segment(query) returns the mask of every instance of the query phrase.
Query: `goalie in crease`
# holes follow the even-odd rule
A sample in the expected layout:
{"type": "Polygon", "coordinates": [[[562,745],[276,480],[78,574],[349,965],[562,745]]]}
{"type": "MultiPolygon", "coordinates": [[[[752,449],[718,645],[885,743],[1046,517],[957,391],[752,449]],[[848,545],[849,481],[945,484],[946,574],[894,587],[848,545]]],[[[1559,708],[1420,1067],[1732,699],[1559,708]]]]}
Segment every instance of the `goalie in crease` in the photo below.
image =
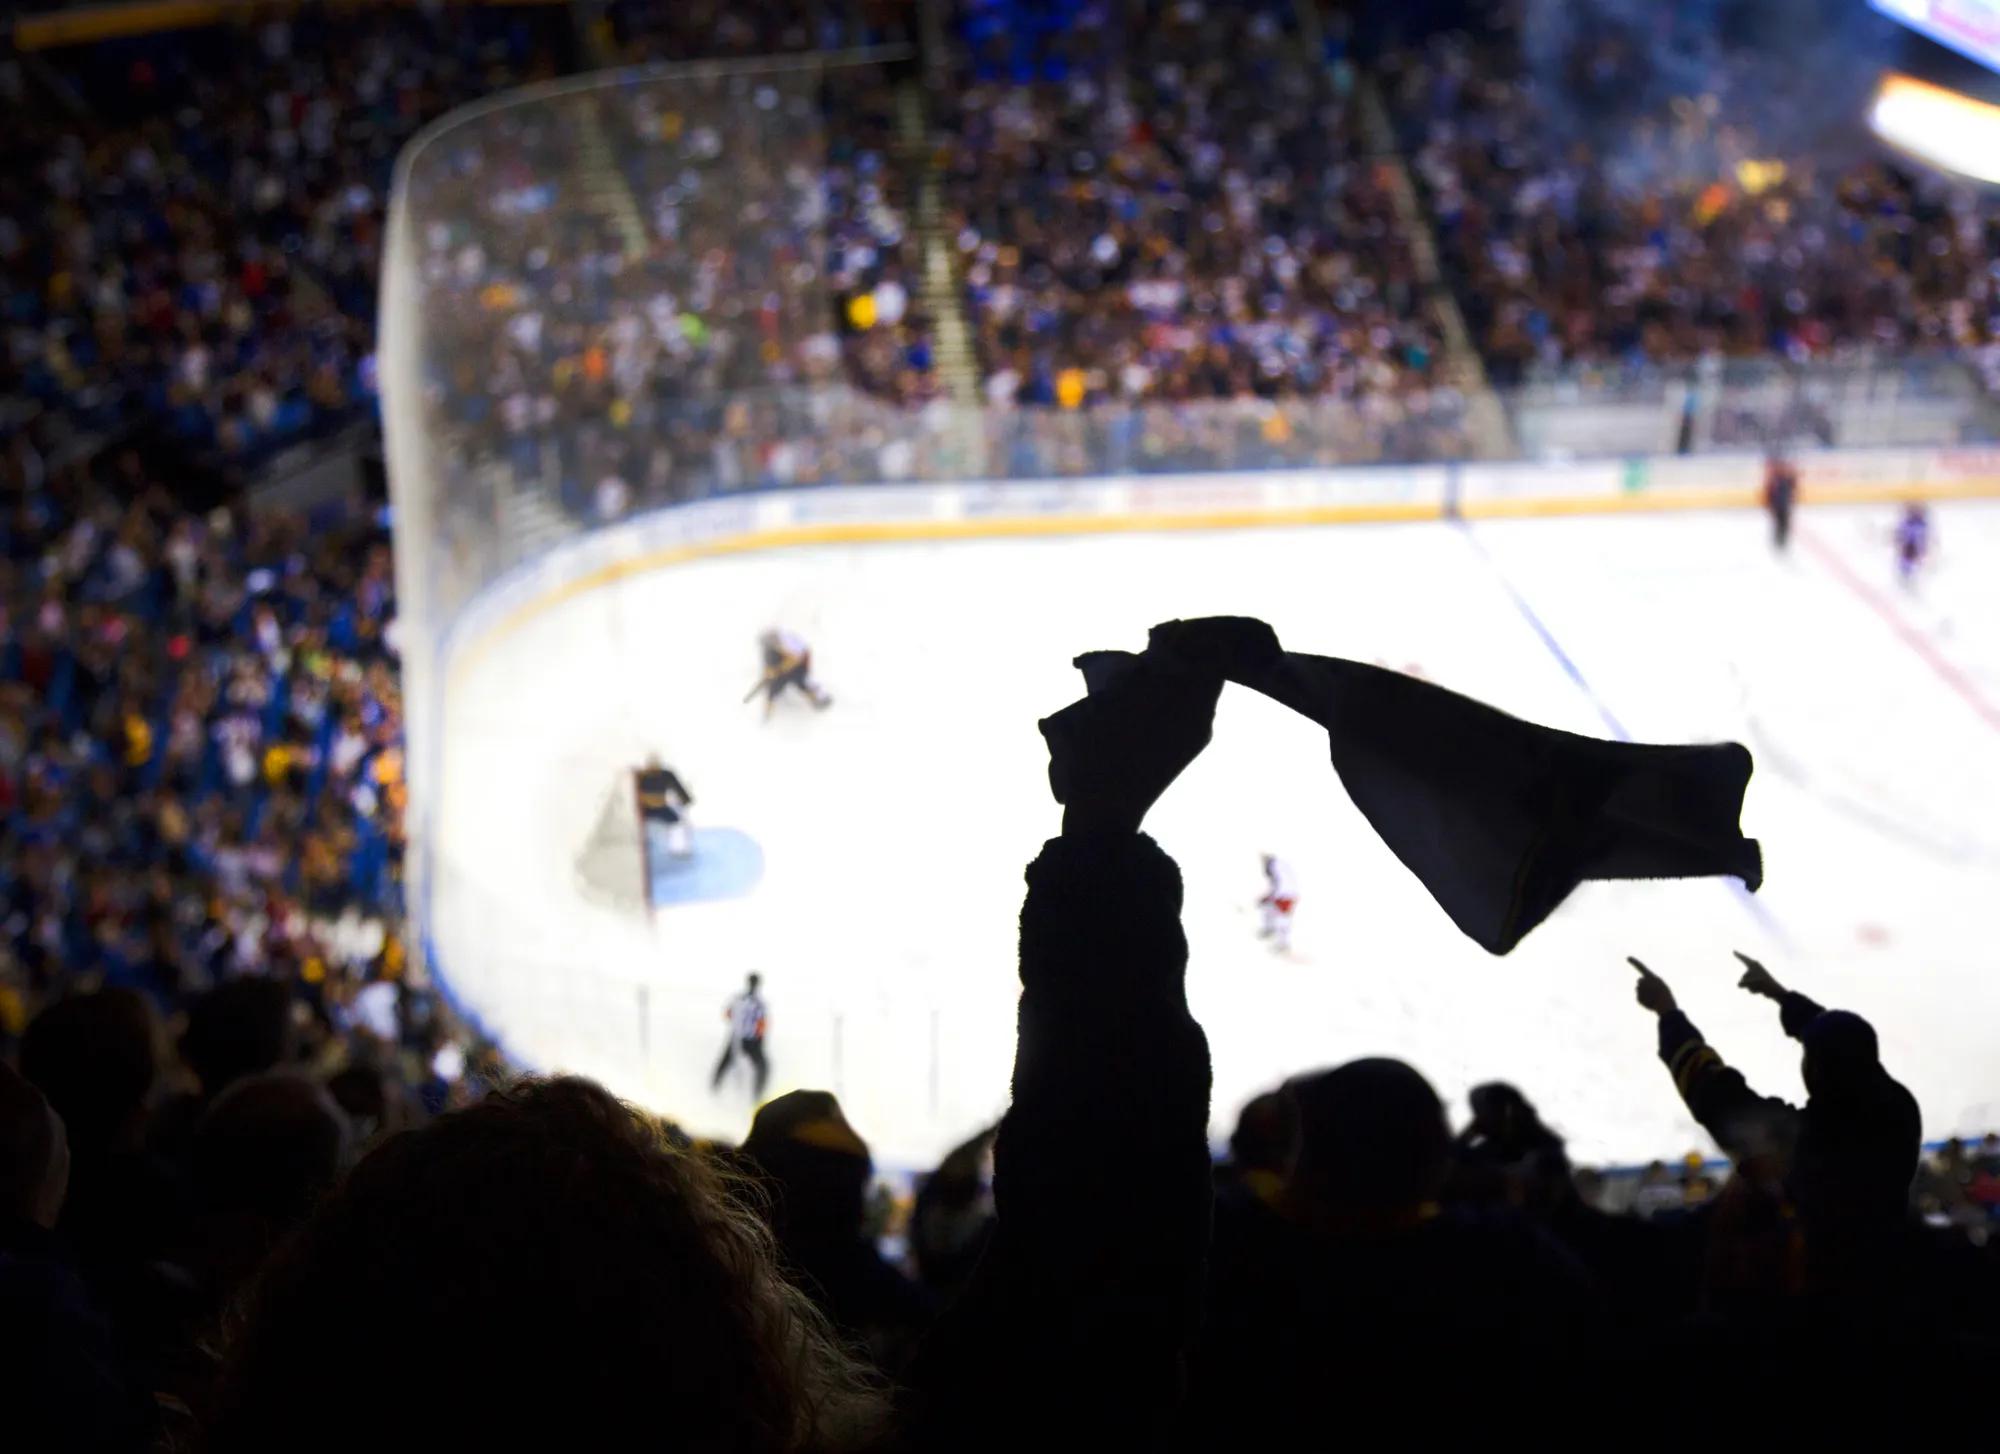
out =
{"type": "Polygon", "coordinates": [[[648,859],[686,860],[692,856],[693,848],[691,825],[686,811],[692,804],[692,797],[675,772],[656,753],[649,755],[637,775],[637,802],[648,859]]]}

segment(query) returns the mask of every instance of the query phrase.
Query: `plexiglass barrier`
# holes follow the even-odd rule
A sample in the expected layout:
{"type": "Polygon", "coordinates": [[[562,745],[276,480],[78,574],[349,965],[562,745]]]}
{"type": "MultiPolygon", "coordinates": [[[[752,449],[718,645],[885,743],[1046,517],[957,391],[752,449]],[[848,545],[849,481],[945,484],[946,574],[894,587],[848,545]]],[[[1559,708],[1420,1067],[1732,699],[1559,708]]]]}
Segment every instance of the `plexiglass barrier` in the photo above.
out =
{"type": "MultiPolygon", "coordinates": [[[[967,305],[942,250],[955,243],[921,196],[926,141],[887,56],[853,54],[615,73],[502,96],[444,119],[413,142],[398,165],[384,268],[382,372],[394,504],[408,719],[410,907],[430,958],[456,1000],[529,1065],[585,1069],[623,1092],[679,1111],[705,1095],[727,988],[694,972],[696,912],[649,913],[632,832],[632,892],[603,895],[604,821],[658,735],[659,691],[632,667],[662,622],[629,603],[617,568],[555,580],[541,596],[518,589],[524,573],[603,528],[691,501],[821,486],[1311,470],[1399,462],[1755,449],[1774,440],[1811,445],[1948,445],[1993,438],[1993,404],[1976,372],[1957,360],[1594,370],[1491,393],[1469,372],[1351,397],[1126,402],[1082,369],[1068,407],[985,404],[979,377],[953,385],[933,363],[944,315],[967,305]]],[[[772,1031],[792,1081],[844,1087],[851,1099],[921,1107],[946,1144],[999,1109],[962,1070],[996,1043],[928,1005],[848,1002],[797,995],[772,1031]]],[[[998,942],[986,967],[1005,993],[1010,946],[998,942]]],[[[1004,1057],[983,1079],[1005,1088],[1004,1057]]]]}

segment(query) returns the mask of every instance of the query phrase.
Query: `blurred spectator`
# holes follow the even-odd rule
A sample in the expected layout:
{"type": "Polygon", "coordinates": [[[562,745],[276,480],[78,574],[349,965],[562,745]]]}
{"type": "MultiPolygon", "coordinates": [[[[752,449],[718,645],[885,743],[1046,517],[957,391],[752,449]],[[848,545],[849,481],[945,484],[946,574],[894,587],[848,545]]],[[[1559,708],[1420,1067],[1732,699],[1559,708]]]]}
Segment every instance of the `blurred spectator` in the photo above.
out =
{"type": "Polygon", "coordinates": [[[293,1056],[292,993],[283,981],[251,976],[226,982],[200,997],[191,1007],[180,1047],[183,1060],[198,1079],[204,1101],[211,1103],[239,1079],[279,1066],[293,1056]]]}
{"type": "Polygon", "coordinates": [[[1775,1168],[1801,1217],[1812,1279],[1825,1287],[1873,1277],[1909,1218],[1911,1189],[1920,1153],[1920,1116],[1914,1097],[1881,1066],[1874,1028],[1852,1012],[1825,1010],[1802,994],[1787,990],[1761,965],[1746,958],[1742,987],[1779,1005],[1784,1029],[1803,1046],[1802,1068],[1809,1099],[1803,1109],[1758,1094],[1705,1043],[1661,979],[1641,967],[1639,1002],[1659,1017],[1660,1053],[1691,1113],[1733,1158],[1766,1160],[1775,1168]]]}
{"type": "Polygon", "coordinates": [[[918,1277],[946,1305],[968,1285],[995,1227],[991,1188],[991,1164],[995,1128],[988,1127],[951,1151],[918,1187],[910,1219],[909,1241],[918,1277]]]}
{"type": "Polygon", "coordinates": [[[1229,1159],[1217,1168],[1217,1202],[1233,1210],[1235,1203],[1247,1198],[1268,1206],[1275,1205],[1292,1173],[1298,1150],[1297,1106],[1294,1099],[1281,1090],[1259,1094],[1244,1106],[1229,1142],[1229,1159]]]}
{"type": "Polygon", "coordinates": [[[820,1315],[777,1274],[768,1235],[697,1152],[585,1081],[560,1080],[524,1086],[386,1142],[361,1162],[267,1270],[229,1344],[229,1371],[209,1445],[214,1450],[351,1450],[393,1427],[405,1442],[514,1446],[571,1439],[580,1424],[623,1431],[669,1425],[672,1442],[691,1448],[834,1450],[864,1447],[885,1416],[870,1379],[838,1349],[820,1315]],[[361,1347],[385,1367],[423,1371],[421,1378],[361,1379],[330,1403],[314,1392],[361,1347]],[[504,1328],[506,1336],[466,1336],[470,1330],[504,1328]]]}
{"type": "Polygon", "coordinates": [[[1826,114],[1815,89],[1838,83],[1818,64],[1797,64],[1789,50],[1730,42],[1728,26],[1645,24],[1610,9],[1565,11],[1562,23],[1539,24],[1529,0],[1506,0],[1385,59],[1386,86],[1438,235],[1440,258],[1491,375],[1502,383],[1575,364],[1636,368],[1687,363],[1706,355],[1816,359],[1951,348],[1978,355],[1994,342],[2000,290],[1986,265],[2000,239],[2000,213],[1973,188],[1892,160],[1861,129],[1859,95],[1835,133],[1813,135],[1804,118],[1826,114]]]}
{"type": "Polygon", "coordinates": [[[870,1154],[829,1093],[795,1090],[760,1107],[741,1151],[768,1191],[768,1220],[786,1268],[815,1299],[844,1338],[867,1350],[875,1366],[895,1372],[906,1362],[935,1311],[927,1292],[887,1263],[864,1234],[865,1202],[872,1171],[870,1154]]]}
{"type": "Polygon", "coordinates": [[[1302,47],[1289,4],[1211,5],[1149,0],[1133,13],[1079,5],[1005,24],[1008,7],[963,6],[966,81],[941,100],[953,141],[946,172],[989,402],[1070,410],[1141,401],[1326,398],[1354,406],[1348,458],[1367,458],[1365,439],[1407,408],[1427,412],[1441,345],[1419,291],[1409,242],[1389,201],[1387,173],[1364,154],[1350,85],[1302,47]]]}
{"type": "Polygon", "coordinates": [[[197,1305],[193,1283],[180,1262],[191,1233],[188,1187],[182,1168],[150,1151],[143,1138],[161,1084],[161,1028],[151,1002],[133,989],[109,989],[69,996],[45,1008],[30,1025],[22,1044],[21,1073],[44,1094],[66,1125],[70,1162],[68,1193],[56,1229],[90,1288],[91,1298],[111,1319],[120,1339],[120,1353],[148,1378],[161,1377],[183,1346],[197,1305]]]}
{"type": "Polygon", "coordinates": [[[1597,1289],[1575,1260],[1532,1224],[1504,1212],[1442,1211],[1439,1204],[1451,1174],[1452,1142],[1441,1104],[1423,1077],[1401,1061],[1363,1060],[1290,1083],[1299,1129],[1296,1163],[1277,1205],[1240,1204],[1241,1217],[1218,1218],[1210,1260],[1208,1309],[1195,1366],[1195,1394],[1180,1446],[1192,1449],[1280,1440],[1284,1431],[1324,1426],[1334,1396],[1344,1416],[1404,1410],[1436,1380],[1435,1349],[1469,1349],[1470,1365],[1457,1374],[1467,1385],[1493,1389],[1557,1369],[1565,1381],[1580,1378],[1603,1314],[1597,1289]],[[1325,1380],[1340,1370],[1337,1397],[1325,1380]]]}
{"type": "Polygon", "coordinates": [[[422,7],[301,8],[178,32],[170,48],[138,38],[52,53],[0,145],[0,212],[13,224],[0,237],[0,292],[15,330],[5,391],[44,401],[89,431],[128,427],[141,412],[156,419],[164,436],[225,468],[242,467],[280,446],[370,414],[373,404],[372,321],[390,167],[399,146],[424,121],[499,84],[519,83],[568,62],[561,14],[454,7],[447,18],[422,7]]]}
{"type": "MultiPolygon", "coordinates": [[[[1455,1163],[1446,1198],[1460,1208],[1525,1214],[1577,1259],[1595,1281],[1611,1314],[1626,1328],[1649,1326],[1693,1310],[1689,1283],[1700,1230],[1687,1222],[1654,1221],[1604,1212],[1585,1198],[1560,1136],[1543,1123],[1533,1104],[1514,1085],[1492,1081],[1471,1090],[1472,1120],[1457,1138],[1455,1163]]],[[[1684,1192],[1670,1203],[1676,1212],[1691,1204],[1684,1192]]]]}
{"type": "Polygon", "coordinates": [[[71,1168],[60,1228],[91,1274],[119,1294],[151,1264],[179,1247],[185,1228],[185,1193],[169,1169],[146,1152],[142,1138],[160,1081],[160,1026],[150,1002],[133,990],[109,989],[67,997],[45,1008],[30,1025],[22,1045],[21,1072],[47,1099],[66,1126],[71,1168]]]}
{"type": "Polygon", "coordinates": [[[144,1396],[122,1363],[109,1328],[53,1235],[63,1209],[70,1168],[64,1124],[42,1093],[4,1063],[0,1063],[0,1410],[11,1445],[49,1451],[140,1448],[150,1424],[144,1396]]]}
{"type": "Polygon", "coordinates": [[[285,1234],[301,1222],[343,1169],[351,1135],[347,1119],[326,1088],[297,1071],[268,1071],[235,1080],[202,1115],[192,1146],[193,1190],[200,1229],[198,1263],[212,1302],[220,1308],[241,1287],[285,1234]]]}

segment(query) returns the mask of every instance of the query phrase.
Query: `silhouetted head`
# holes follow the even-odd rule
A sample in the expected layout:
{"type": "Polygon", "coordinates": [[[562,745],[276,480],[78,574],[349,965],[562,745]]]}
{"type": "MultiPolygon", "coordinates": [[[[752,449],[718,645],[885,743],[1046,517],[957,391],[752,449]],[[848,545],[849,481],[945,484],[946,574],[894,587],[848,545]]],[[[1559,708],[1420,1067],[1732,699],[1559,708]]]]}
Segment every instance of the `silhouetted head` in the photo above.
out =
{"type": "Polygon", "coordinates": [[[757,972],[752,972],[747,975],[746,983],[749,990],[753,992],[757,991],[761,985],[761,977],[757,972]]]}
{"type": "Polygon", "coordinates": [[[192,1151],[195,1180],[202,1201],[208,1209],[251,1213],[280,1228],[299,1221],[339,1174],[349,1141],[348,1119],[325,1087],[299,1072],[276,1070],[238,1079],[207,1109],[196,1128],[192,1151]]]}
{"type": "Polygon", "coordinates": [[[1838,1244],[1853,1252],[1892,1236],[1907,1216],[1909,1191],[1921,1154],[1921,1112],[1913,1096],[1881,1066],[1876,1035],[1866,1021],[1848,1012],[1830,1011],[1817,1015],[1800,1036],[1804,1047],[1802,1072],[1810,1096],[1793,1155],[1789,1181],[1816,1248],[1816,1259],[1838,1244]]]}
{"type": "Polygon", "coordinates": [[[69,1155],[64,1124],[43,1093],[19,1073],[0,1061],[0,1217],[17,1219],[51,1230],[59,1216],[68,1185],[69,1155]]]}
{"type": "Polygon", "coordinates": [[[1244,1106],[1230,1139],[1231,1162],[1242,1171],[1258,1170],[1284,1173],[1290,1171],[1295,1155],[1299,1131],[1297,1107],[1293,1098],[1279,1090],[1255,1096],[1244,1106]]]}
{"type": "Polygon", "coordinates": [[[206,1270],[212,1287],[224,1296],[239,1286],[284,1235],[294,1228],[335,1181],[344,1165],[351,1139],[348,1120],[325,1087],[301,1073],[279,1069],[238,1079],[202,1114],[192,1141],[192,1169],[204,1236],[206,1270]]]}
{"type": "Polygon", "coordinates": [[[1296,1198],[1314,1210],[1338,1216],[1392,1217],[1413,1215],[1438,1197],[1449,1171],[1451,1139],[1441,1103],[1431,1085],[1413,1068],[1397,1060],[1370,1058],[1293,1081],[1288,1088],[1299,1110],[1299,1150],[1292,1183],[1296,1198]]]}
{"type": "Polygon", "coordinates": [[[403,1099],[400,1090],[378,1066],[358,1059],[345,1066],[328,1080],[327,1089],[346,1117],[357,1139],[365,1142],[378,1133],[390,1133],[402,1129],[405,1120],[403,1099]]]}
{"type": "Polygon", "coordinates": [[[1475,1087],[1469,1093],[1468,1100],[1472,1111],[1474,1124],[1484,1134],[1502,1137],[1515,1127],[1537,1119],[1534,1110],[1517,1088],[1505,1082],[1488,1082],[1475,1087]]]}
{"type": "Polygon", "coordinates": [[[256,974],[230,980],[203,995],[190,1009],[187,1027],[180,1041],[181,1057],[201,1082],[203,1096],[212,1099],[239,1078],[271,1069],[291,1059],[295,1037],[291,1017],[293,998],[289,985],[277,979],[256,974]]]}
{"type": "Polygon", "coordinates": [[[160,1028],[151,1003],[134,990],[112,989],[66,998],[43,1010],[28,1027],[21,1044],[21,1073],[40,1090],[65,1124],[70,1145],[80,1156],[99,1154],[136,1137],[155,1090],[159,1071],[160,1028]]]}
{"type": "Polygon", "coordinates": [[[557,1447],[578,1428],[659,1429],[674,1448],[800,1451],[856,1447],[879,1426],[880,1404],[869,1382],[834,1344],[823,1321],[778,1272],[768,1235],[710,1163],[663,1127],[580,1079],[526,1082],[385,1143],[358,1164],[262,1273],[230,1335],[211,1451],[348,1451],[373,1445],[389,1427],[410,1447],[557,1447]],[[381,1374],[344,1380],[340,1398],[325,1397],[328,1375],[359,1358],[381,1374]]]}
{"type": "Polygon", "coordinates": [[[1518,1088],[1507,1082],[1487,1082],[1473,1088],[1468,1097],[1473,1117],[1468,1133],[1485,1139],[1512,1154],[1562,1148],[1561,1138],[1541,1121],[1536,1108],[1518,1088]]]}
{"type": "Polygon", "coordinates": [[[744,1157],[767,1184],[771,1197],[771,1220],[781,1238],[842,1239],[859,1236],[872,1169],[868,1148],[846,1119],[836,1097],[825,1091],[799,1090],[778,1097],[760,1107],[741,1149],[744,1157]]]}
{"type": "Polygon", "coordinates": [[[1827,1095],[1839,1096],[1870,1088],[1885,1075],[1880,1063],[1877,1036],[1866,1020],[1849,1012],[1835,1010],[1822,1012],[1807,1025],[1801,1037],[1803,1048],[1802,1074],[1809,1093],[1816,1097],[1827,1095]]]}

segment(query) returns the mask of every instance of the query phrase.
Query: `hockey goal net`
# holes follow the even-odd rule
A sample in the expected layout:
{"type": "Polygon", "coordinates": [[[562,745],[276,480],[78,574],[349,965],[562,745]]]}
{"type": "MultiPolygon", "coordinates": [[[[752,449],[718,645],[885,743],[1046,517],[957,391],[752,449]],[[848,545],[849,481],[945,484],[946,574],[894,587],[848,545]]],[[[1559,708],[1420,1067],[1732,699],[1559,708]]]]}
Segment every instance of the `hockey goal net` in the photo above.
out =
{"type": "Polygon", "coordinates": [[[650,908],[651,869],[639,811],[637,769],[619,769],[603,793],[591,829],[575,860],[578,883],[587,897],[619,909],[641,912],[650,908]]]}

